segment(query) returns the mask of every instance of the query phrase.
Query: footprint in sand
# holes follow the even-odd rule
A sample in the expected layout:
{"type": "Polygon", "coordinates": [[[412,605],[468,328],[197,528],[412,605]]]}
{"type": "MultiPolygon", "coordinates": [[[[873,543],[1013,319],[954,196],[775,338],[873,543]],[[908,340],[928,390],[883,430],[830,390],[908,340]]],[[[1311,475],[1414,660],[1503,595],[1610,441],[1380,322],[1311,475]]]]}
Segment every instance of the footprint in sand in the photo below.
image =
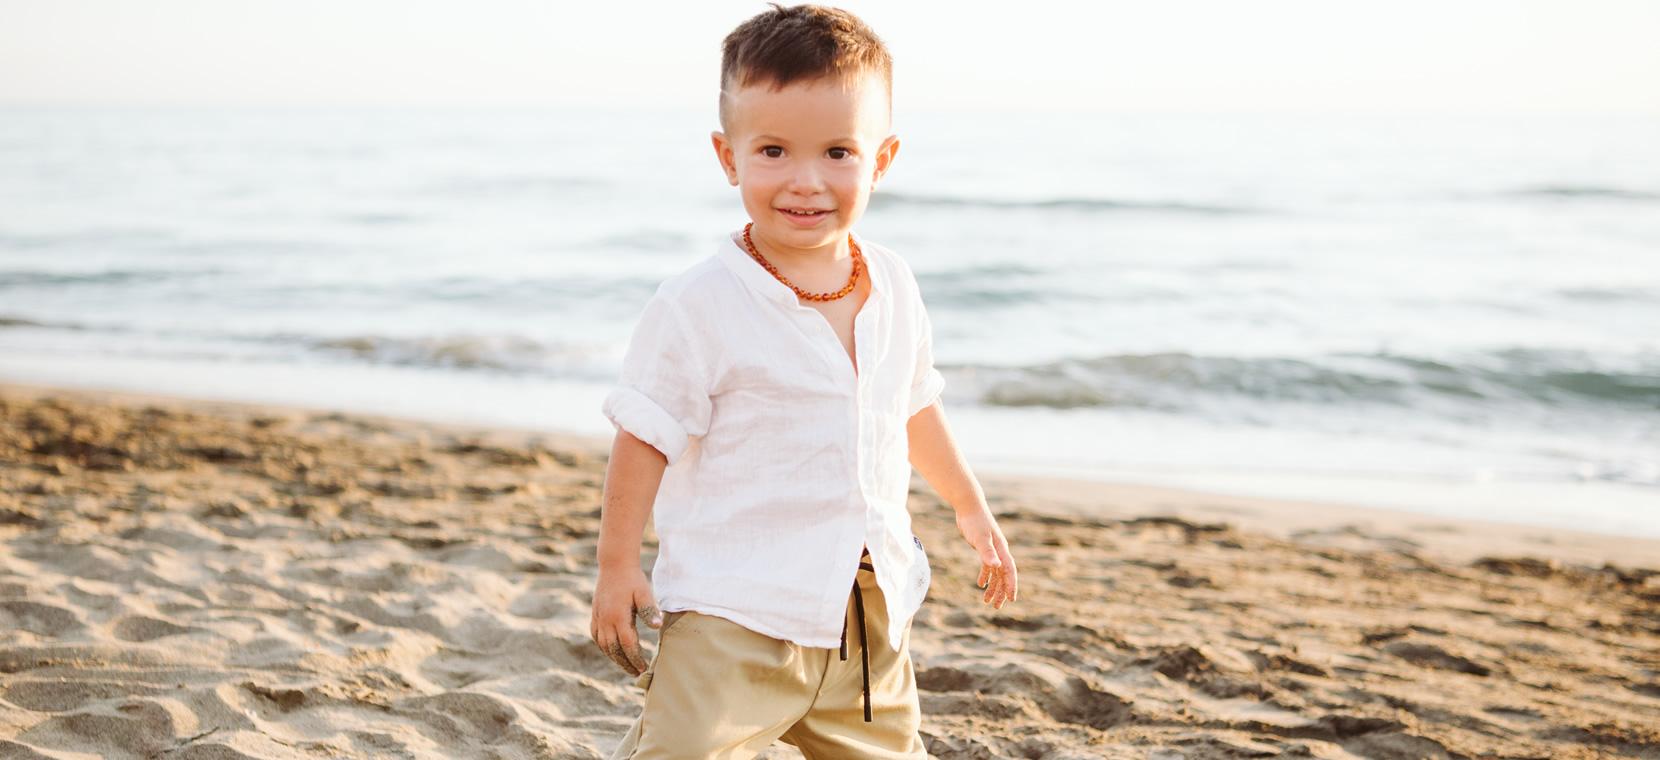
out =
{"type": "Polygon", "coordinates": [[[113,632],[116,638],[126,641],[143,642],[169,636],[191,632],[197,629],[172,623],[164,620],[142,616],[131,616],[121,619],[115,626],[113,632]]]}
{"type": "Polygon", "coordinates": [[[73,611],[47,604],[18,600],[0,601],[0,630],[21,629],[38,635],[59,638],[65,634],[82,628],[83,624],[73,611]]]}

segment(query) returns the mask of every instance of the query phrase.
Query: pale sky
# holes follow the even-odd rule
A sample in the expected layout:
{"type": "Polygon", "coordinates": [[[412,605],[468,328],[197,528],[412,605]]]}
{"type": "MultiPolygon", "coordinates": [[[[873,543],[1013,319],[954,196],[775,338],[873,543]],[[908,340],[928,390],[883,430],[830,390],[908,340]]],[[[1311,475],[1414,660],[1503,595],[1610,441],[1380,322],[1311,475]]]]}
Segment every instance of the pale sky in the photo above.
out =
{"type": "MultiPolygon", "coordinates": [[[[1362,3],[1337,0],[1156,0],[1028,3],[1016,12],[1010,2],[840,2],[872,25],[895,54],[896,107],[908,109],[1187,111],[1583,112],[1660,114],[1660,2],[1649,0],[1401,0],[1362,3]]],[[[521,0],[0,0],[0,104],[316,105],[713,107],[721,39],[733,26],[767,6],[762,1],[648,0],[585,3],[521,0]]]]}

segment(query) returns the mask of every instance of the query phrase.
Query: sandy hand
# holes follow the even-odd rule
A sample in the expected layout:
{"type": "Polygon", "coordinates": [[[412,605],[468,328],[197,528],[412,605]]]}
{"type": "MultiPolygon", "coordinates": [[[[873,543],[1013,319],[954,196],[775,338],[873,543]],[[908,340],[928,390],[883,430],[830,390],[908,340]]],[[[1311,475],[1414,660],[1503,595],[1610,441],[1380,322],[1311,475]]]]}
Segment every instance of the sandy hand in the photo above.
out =
{"type": "Polygon", "coordinates": [[[986,590],[981,600],[1000,610],[1004,603],[1014,601],[1017,597],[1017,574],[1016,565],[1005,538],[988,507],[956,516],[956,524],[963,537],[976,550],[982,565],[976,585],[986,590]]]}
{"type": "Polygon", "coordinates": [[[632,675],[638,676],[646,670],[649,664],[640,650],[636,619],[657,630],[662,624],[662,615],[655,602],[650,582],[643,571],[636,567],[616,574],[602,570],[596,583],[591,624],[591,638],[603,653],[632,675]]]}

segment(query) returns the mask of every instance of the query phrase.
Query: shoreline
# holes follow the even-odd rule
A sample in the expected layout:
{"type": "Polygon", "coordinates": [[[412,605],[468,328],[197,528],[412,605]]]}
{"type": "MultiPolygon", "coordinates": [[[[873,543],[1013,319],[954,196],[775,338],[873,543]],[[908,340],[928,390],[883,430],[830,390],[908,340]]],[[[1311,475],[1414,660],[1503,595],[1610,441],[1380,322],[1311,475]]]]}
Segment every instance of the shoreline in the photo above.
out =
{"type": "MultiPolygon", "coordinates": [[[[1026,475],[1092,482],[1127,483],[1304,503],[1332,503],[1478,521],[1660,539],[1654,508],[1660,489],[1634,482],[1535,475],[1482,470],[1487,454],[1445,442],[1428,450],[1379,439],[1345,442],[1358,448],[1327,452],[1309,430],[1208,425],[1203,419],[1076,410],[1060,413],[1007,407],[947,404],[947,412],[960,447],[981,476],[1026,475]],[[1369,462],[1395,464],[1361,469],[1331,467],[1360,455],[1364,448],[1369,462]]],[[[0,368],[0,382],[309,408],[327,408],[414,420],[554,432],[609,441],[613,432],[597,412],[609,386],[585,381],[534,381],[520,375],[462,374],[383,364],[315,365],[14,355],[0,368]]]]}
{"type": "MultiPolygon", "coordinates": [[[[1543,555],[1558,561],[1590,566],[1652,562],[1660,553],[1660,538],[1638,537],[1463,517],[1445,517],[1408,510],[1343,502],[1243,495],[1138,482],[1026,473],[973,467],[989,501],[1006,501],[1015,506],[1077,518],[1125,519],[1155,514],[1191,520],[1232,523],[1241,529],[1285,539],[1361,549],[1424,551],[1450,562],[1468,562],[1487,555],[1516,554],[1543,555]]],[[[507,424],[463,423],[311,405],[218,399],[90,386],[57,386],[0,379],[0,396],[34,398],[55,395],[102,402],[170,405],[243,419],[274,414],[341,414],[406,431],[422,428],[519,445],[532,442],[583,451],[588,457],[607,458],[611,439],[579,433],[507,424]]],[[[924,480],[913,472],[913,488],[933,493],[924,480]]]]}

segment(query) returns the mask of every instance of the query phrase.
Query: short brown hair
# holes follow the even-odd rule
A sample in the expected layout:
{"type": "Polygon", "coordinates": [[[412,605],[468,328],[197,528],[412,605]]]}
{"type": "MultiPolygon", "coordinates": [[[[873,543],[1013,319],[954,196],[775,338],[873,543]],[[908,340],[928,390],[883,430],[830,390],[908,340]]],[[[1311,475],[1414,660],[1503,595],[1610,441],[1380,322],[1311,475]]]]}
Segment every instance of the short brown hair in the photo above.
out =
{"type": "Polygon", "coordinates": [[[887,90],[890,115],[892,108],[892,63],[890,53],[875,33],[854,14],[838,8],[806,4],[786,8],[774,2],[771,7],[742,23],[724,39],[721,72],[720,120],[723,130],[729,127],[728,85],[745,86],[768,82],[776,90],[795,82],[830,78],[846,83],[872,72],[881,74],[887,90]]]}

